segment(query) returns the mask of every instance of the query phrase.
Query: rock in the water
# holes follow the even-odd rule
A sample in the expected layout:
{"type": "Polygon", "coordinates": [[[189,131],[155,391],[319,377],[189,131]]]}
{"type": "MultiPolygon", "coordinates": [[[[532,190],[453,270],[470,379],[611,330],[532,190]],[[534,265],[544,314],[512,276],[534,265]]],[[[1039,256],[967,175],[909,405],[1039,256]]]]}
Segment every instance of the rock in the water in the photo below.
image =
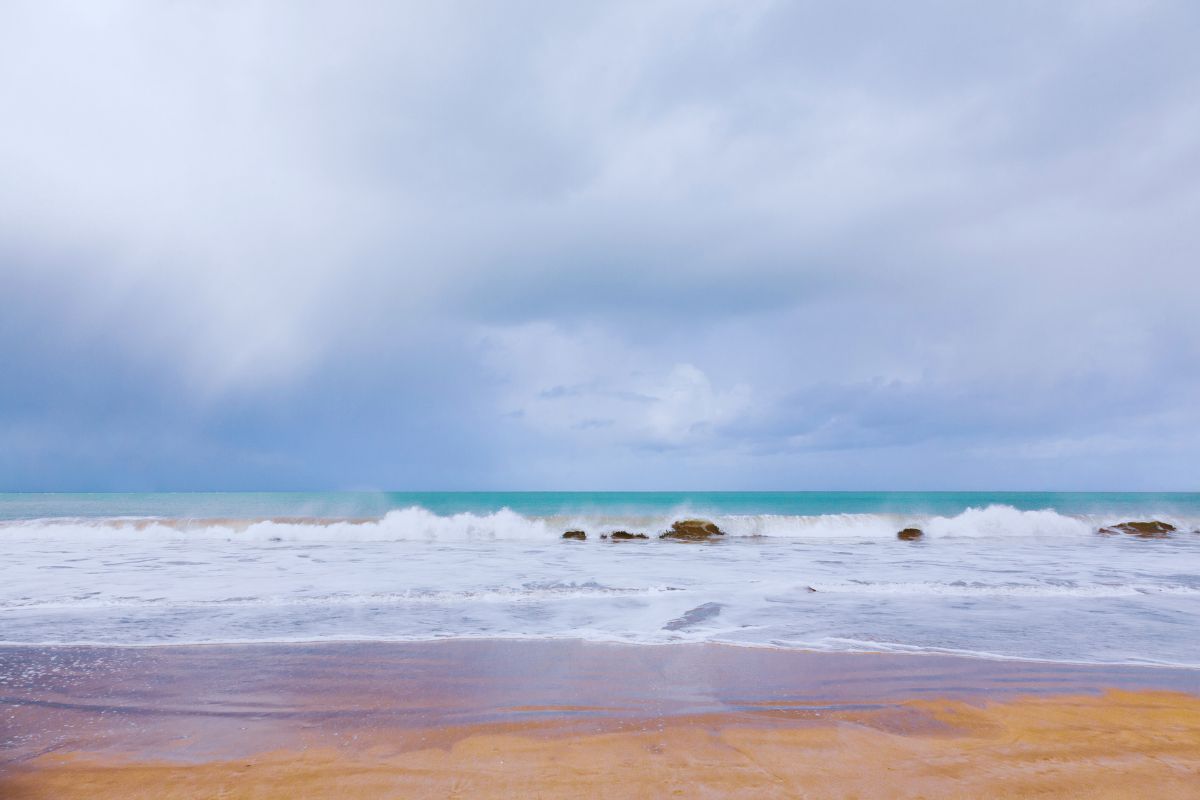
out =
{"type": "Polygon", "coordinates": [[[1173,525],[1162,521],[1152,520],[1150,521],[1129,521],[1108,527],[1100,528],[1099,533],[1109,535],[1121,533],[1138,536],[1144,538],[1165,538],[1177,530],[1173,525]]]}
{"type": "Polygon", "coordinates": [[[897,533],[897,538],[901,540],[910,541],[921,539],[924,535],[921,529],[909,527],[902,530],[897,533]]]}
{"type": "Polygon", "coordinates": [[[643,533],[632,533],[622,530],[611,532],[611,539],[616,540],[647,539],[650,537],[643,533]]]}
{"type": "Polygon", "coordinates": [[[676,539],[693,541],[706,540],[716,536],[724,535],[717,525],[707,520],[695,519],[678,520],[672,524],[672,530],[662,534],[660,538],[676,539]]]}
{"type": "Polygon", "coordinates": [[[562,536],[563,539],[586,540],[587,536],[586,532],[579,530],[570,530],[565,532],[562,536]]]}
{"type": "Polygon", "coordinates": [[[711,602],[700,605],[687,611],[680,617],[670,621],[664,625],[662,629],[672,631],[684,629],[719,615],[723,606],[719,603],[711,602]]]}

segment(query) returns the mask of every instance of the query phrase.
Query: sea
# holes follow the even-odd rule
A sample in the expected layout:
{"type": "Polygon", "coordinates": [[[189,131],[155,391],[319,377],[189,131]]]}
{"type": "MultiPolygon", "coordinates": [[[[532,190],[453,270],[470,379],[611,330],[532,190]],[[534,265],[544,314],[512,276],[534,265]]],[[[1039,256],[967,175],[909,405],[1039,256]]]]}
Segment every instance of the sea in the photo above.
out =
{"type": "Polygon", "coordinates": [[[689,642],[829,651],[910,652],[1075,663],[1164,665],[1200,668],[1200,493],[628,492],[0,494],[0,644],[153,646],[255,642],[418,641],[460,638],[573,639],[655,645],[689,642]],[[674,520],[707,518],[726,533],[704,543],[659,538],[674,520]],[[1165,521],[1178,530],[1160,539],[1098,532],[1116,522],[1165,521]],[[924,531],[917,541],[899,541],[897,531],[912,526],[924,531]],[[621,542],[606,535],[619,529],[648,537],[621,542]],[[587,540],[563,540],[566,530],[583,530],[587,540]]]}

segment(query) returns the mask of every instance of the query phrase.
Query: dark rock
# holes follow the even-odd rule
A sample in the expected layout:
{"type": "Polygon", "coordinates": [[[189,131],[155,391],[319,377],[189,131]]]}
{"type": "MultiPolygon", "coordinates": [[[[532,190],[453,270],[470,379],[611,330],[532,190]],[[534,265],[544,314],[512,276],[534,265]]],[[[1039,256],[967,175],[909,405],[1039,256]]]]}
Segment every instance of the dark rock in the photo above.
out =
{"type": "Polygon", "coordinates": [[[660,538],[675,539],[693,541],[700,541],[709,539],[715,536],[723,536],[724,534],[717,525],[707,520],[695,519],[678,520],[672,524],[672,530],[662,534],[660,538]]]}
{"type": "Polygon", "coordinates": [[[719,615],[723,606],[719,603],[712,602],[701,605],[687,611],[680,617],[668,622],[662,629],[672,631],[684,629],[719,615]]]}
{"type": "Polygon", "coordinates": [[[585,532],[580,530],[569,530],[562,535],[562,539],[586,540],[587,536],[585,532]]]}
{"type": "Polygon", "coordinates": [[[818,590],[810,586],[806,587],[806,589],[807,593],[817,593],[818,590]]]}
{"type": "Polygon", "coordinates": [[[643,533],[632,533],[625,531],[613,531],[610,537],[614,540],[649,539],[649,537],[643,533]]]}
{"type": "Polygon", "coordinates": [[[1100,528],[1099,533],[1107,535],[1122,533],[1137,536],[1143,538],[1166,538],[1177,529],[1171,524],[1155,520],[1149,521],[1134,521],[1124,522],[1113,526],[1100,528]]]}
{"type": "Polygon", "coordinates": [[[902,530],[897,533],[897,538],[906,541],[912,541],[917,540],[923,537],[923,532],[921,529],[909,527],[902,530]]]}

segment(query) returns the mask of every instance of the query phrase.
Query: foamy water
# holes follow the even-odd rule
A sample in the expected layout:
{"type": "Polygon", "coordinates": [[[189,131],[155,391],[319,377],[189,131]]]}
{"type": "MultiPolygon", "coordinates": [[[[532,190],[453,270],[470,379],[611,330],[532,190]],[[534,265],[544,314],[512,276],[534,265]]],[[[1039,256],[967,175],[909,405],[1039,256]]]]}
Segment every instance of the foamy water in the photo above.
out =
{"type": "MultiPolygon", "coordinates": [[[[1200,665],[1200,532],[1200,497],[1073,496],[1056,507],[1026,507],[1000,502],[964,505],[984,498],[917,495],[869,497],[773,496],[587,497],[463,497],[437,496],[424,505],[367,508],[379,498],[313,508],[291,496],[207,496],[199,517],[185,514],[188,496],[111,496],[97,502],[70,496],[0,497],[0,641],[8,643],[92,643],[137,645],[265,641],[414,640],[461,637],[568,637],[636,643],[711,641],[749,645],[840,650],[903,650],[1081,662],[1200,665]],[[619,529],[657,534],[675,519],[696,513],[716,521],[728,536],[711,543],[600,540],[600,534],[619,529]],[[1097,535],[1097,528],[1130,518],[1171,521],[1181,532],[1164,539],[1097,535]],[[898,542],[895,532],[913,524],[927,533],[920,542],[898,542]],[[563,541],[560,534],[571,527],[589,531],[588,541],[563,541]]],[[[1054,497],[1023,497],[1024,506],[1054,497]]]]}

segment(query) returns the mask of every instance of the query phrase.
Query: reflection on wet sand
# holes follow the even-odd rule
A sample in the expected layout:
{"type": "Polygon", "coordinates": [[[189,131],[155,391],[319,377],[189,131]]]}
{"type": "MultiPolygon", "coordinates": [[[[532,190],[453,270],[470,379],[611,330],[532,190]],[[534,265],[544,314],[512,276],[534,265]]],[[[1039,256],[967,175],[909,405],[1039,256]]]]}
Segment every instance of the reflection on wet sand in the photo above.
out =
{"type": "Polygon", "coordinates": [[[1186,670],[1078,667],[923,656],[823,654],[701,645],[642,647],[547,641],[454,641],[446,643],[279,645],[166,648],[1,648],[2,716],[4,727],[0,793],[4,798],[233,797],[609,796],[710,795],[719,796],[1150,796],[1194,797],[1200,776],[1200,674],[1186,670]]]}

